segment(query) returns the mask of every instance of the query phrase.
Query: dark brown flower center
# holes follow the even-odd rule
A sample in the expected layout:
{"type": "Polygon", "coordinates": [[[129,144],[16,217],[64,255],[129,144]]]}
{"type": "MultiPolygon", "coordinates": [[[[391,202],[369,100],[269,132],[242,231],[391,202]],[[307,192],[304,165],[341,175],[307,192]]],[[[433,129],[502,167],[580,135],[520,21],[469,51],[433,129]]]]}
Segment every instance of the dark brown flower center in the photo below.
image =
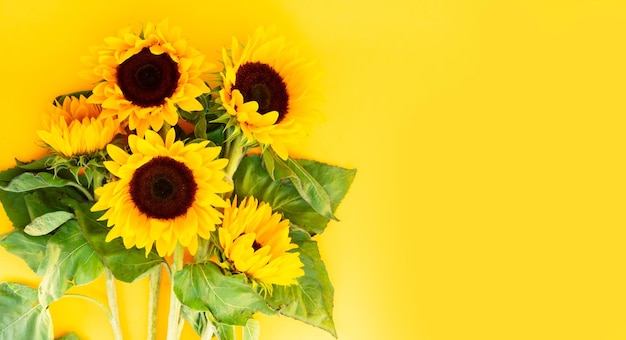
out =
{"type": "Polygon", "coordinates": [[[156,55],[150,52],[149,48],[143,48],[140,52],[132,56],[119,65],[117,71],[117,76],[118,84],[125,98],[134,104],[141,107],[148,107],[162,105],[165,101],[165,99],[172,96],[178,85],[178,81],[180,77],[178,70],[178,66],[167,53],[156,55]]]}
{"type": "Polygon", "coordinates": [[[130,182],[130,192],[131,198],[139,210],[150,218],[165,219],[172,219],[185,214],[192,205],[194,201],[197,189],[197,185],[194,179],[192,171],[184,164],[168,157],[156,157],[151,160],[136,170],[130,182]]]}
{"type": "Polygon", "coordinates": [[[236,74],[236,83],[233,89],[238,89],[242,94],[245,101],[256,101],[259,106],[258,112],[262,114],[272,111],[278,111],[278,116],[277,123],[281,121],[288,113],[288,102],[289,98],[286,85],[281,76],[270,66],[266,64],[258,62],[252,62],[241,65],[236,74]]]}
{"type": "Polygon", "coordinates": [[[262,245],[255,240],[252,245],[252,246],[254,250],[255,251],[256,251],[263,247],[262,245]]]}

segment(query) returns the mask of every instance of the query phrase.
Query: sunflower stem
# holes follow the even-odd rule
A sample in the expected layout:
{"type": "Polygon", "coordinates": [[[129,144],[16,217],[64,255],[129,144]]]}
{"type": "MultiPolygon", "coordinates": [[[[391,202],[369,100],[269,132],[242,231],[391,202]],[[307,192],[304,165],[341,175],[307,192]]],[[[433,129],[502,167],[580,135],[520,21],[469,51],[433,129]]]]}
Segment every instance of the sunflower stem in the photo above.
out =
{"type": "Polygon", "coordinates": [[[117,340],[123,339],[121,330],[121,326],[119,317],[119,313],[117,301],[117,294],[115,284],[115,280],[113,275],[111,271],[106,267],[105,272],[106,285],[108,302],[111,315],[111,322],[114,334],[114,338],[117,340]]]}
{"type": "Polygon", "coordinates": [[[233,145],[228,145],[230,146],[227,150],[227,154],[229,162],[225,170],[227,175],[231,180],[245,154],[245,144],[244,140],[242,136],[238,136],[232,141],[233,145]]]}
{"type": "Polygon", "coordinates": [[[67,184],[76,188],[83,193],[88,200],[93,202],[94,201],[94,197],[92,196],[90,192],[81,185],[73,182],[71,182],[67,184]]]}
{"type": "Polygon", "coordinates": [[[170,295],[170,306],[168,320],[168,327],[167,340],[179,340],[182,329],[182,324],[181,311],[182,305],[176,296],[174,289],[174,279],[176,272],[182,269],[183,264],[184,248],[179,242],[174,251],[172,265],[171,264],[170,295]]]}
{"type": "Polygon", "coordinates": [[[149,286],[149,303],[148,307],[149,311],[148,318],[148,340],[156,340],[157,336],[157,321],[158,305],[160,286],[161,270],[161,266],[159,265],[150,273],[149,286]]]}

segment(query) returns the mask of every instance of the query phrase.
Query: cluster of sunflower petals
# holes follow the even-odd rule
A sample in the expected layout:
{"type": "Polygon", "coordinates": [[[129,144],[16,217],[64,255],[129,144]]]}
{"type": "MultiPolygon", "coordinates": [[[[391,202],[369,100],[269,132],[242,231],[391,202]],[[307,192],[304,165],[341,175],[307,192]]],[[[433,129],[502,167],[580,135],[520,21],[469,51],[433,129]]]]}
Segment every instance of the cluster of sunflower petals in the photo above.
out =
{"type": "Polygon", "coordinates": [[[40,139],[52,149],[67,157],[83,154],[90,154],[104,149],[120,131],[120,126],[118,120],[102,117],[100,106],[88,103],[84,96],[77,97],[65,97],[62,103],[56,102],[49,108],[47,113],[44,117],[44,129],[37,132],[40,139]]]}
{"type": "Polygon", "coordinates": [[[302,264],[297,253],[289,251],[298,247],[291,242],[289,235],[289,221],[282,219],[281,214],[273,213],[271,207],[264,202],[259,203],[254,197],[243,199],[239,205],[234,201],[224,209],[224,218],[223,226],[218,229],[220,243],[226,257],[230,259],[235,268],[240,272],[245,272],[259,281],[272,284],[287,285],[296,283],[294,279],[303,275],[302,264]]]}
{"type": "MultiPolygon", "coordinates": [[[[233,190],[232,182],[224,175],[228,160],[220,158],[221,148],[208,146],[208,141],[186,144],[177,139],[174,129],[168,127],[179,124],[178,108],[190,112],[204,109],[198,97],[212,91],[200,77],[214,68],[199,51],[188,45],[178,28],[171,28],[166,21],[155,24],[146,24],[138,34],[127,28],[104,40],[104,45],[92,50],[92,55],[82,60],[91,68],[82,74],[95,84],[90,97],[67,97],[47,114],[44,127],[38,134],[42,141],[57,153],[67,158],[87,156],[106,150],[110,159],[103,164],[111,175],[111,180],[95,190],[97,200],[91,210],[104,212],[101,218],[111,228],[106,241],[121,237],[126,247],[144,248],[147,254],[154,248],[160,256],[170,256],[179,244],[195,254],[202,239],[216,237],[231,270],[244,273],[264,284],[294,284],[296,278],[303,275],[302,263],[289,236],[289,221],[274,213],[269,205],[252,198],[244,198],[240,204],[222,199],[223,195],[233,190]],[[127,144],[121,147],[112,144],[115,136],[126,135],[127,144]]],[[[306,104],[307,95],[304,83],[306,68],[293,50],[286,47],[282,39],[271,37],[271,33],[259,28],[244,47],[234,38],[231,50],[224,50],[224,63],[219,94],[215,101],[221,105],[227,117],[250,145],[256,144],[271,147],[282,159],[289,157],[287,145],[303,135],[303,112],[316,112],[306,104]],[[261,70],[271,72],[275,81],[267,84],[260,82],[250,85],[255,78],[242,70],[250,63],[262,65],[261,70]],[[274,90],[281,91],[281,96],[271,96],[274,90]]]]}

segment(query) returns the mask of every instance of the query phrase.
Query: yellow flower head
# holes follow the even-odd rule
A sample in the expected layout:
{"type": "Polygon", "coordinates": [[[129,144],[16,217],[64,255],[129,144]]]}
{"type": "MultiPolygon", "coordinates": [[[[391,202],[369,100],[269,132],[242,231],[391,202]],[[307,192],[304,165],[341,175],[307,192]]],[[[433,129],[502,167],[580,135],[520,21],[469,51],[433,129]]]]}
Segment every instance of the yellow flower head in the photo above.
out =
{"type": "Polygon", "coordinates": [[[92,211],[107,210],[100,220],[107,220],[108,226],[112,228],[107,236],[107,241],[121,236],[126,247],[145,248],[147,254],[155,243],[160,256],[171,255],[178,242],[193,254],[198,250],[198,237],[208,239],[216,224],[220,224],[222,215],[215,207],[223,207],[227,204],[218,194],[231,191],[233,187],[225,181],[223,169],[228,163],[228,159],[216,159],[219,155],[221,147],[207,147],[208,141],[186,145],[181,141],[175,141],[175,131],[170,129],[164,141],[155,131],[147,130],[144,139],[132,134],[128,139],[131,155],[116,146],[110,144],[107,149],[112,161],[106,161],[105,166],[118,180],[112,181],[97,189],[96,194],[100,196],[92,211]]]}
{"type": "Polygon", "coordinates": [[[220,91],[220,100],[227,113],[235,119],[245,137],[250,141],[271,147],[283,160],[289,157],[288,145],[296,141],[305,134],[305,126],[318,118],[319,114],[316,110],[315,96],[310,95],[310,88],[313,78],[310,63],[305,62],[296,49],[286,46],[284,38],[274,36],[273,32],[259,28],[242,48],[240,42],[233,38],[231,50],[223,50],[224,69],[221,75],[223,87],[220,91]]]}
{"type": "Polygon", "coordinates": [[[222,226],[218,228],[219,241],[225,256],[237,271],[245,273],[261,283],[268,284],[287,285],[296,283],[295,278],[304,275],[303,266],[298,253],[288,251],[298,247],[292,243],[289,234],[289,221],[285,219],[279,213],[272,213],[271,207],[264,202],[259,203],[254,197],[247,197],[238,206],[235,200],[225,208],[222,226]]]}
{"type": "Polygon", "coordinates": [[[111,118],[101,118],[101,106],[87,103],[87,99],[82,94],[79,98],[66,96],[62,104],[57,102],[53,105],[44,117],[44,130],[40,130],[36,133],[42,141],[58,153],[68,157],[79,155],[87,155],[104,150],[107,144],[111,142],[120,129],[117,121],[111,118]]]}
{"type": "Polygon", "coordinates": [[[148,23],[139,34],[133,33],[130,28],[123,29],[116,37],[106,38],[104,46],[94,50],[91,57],[84,58],[84,62],[93,68],[84,74],[87,78],[97,83],[89,102],[102,104],[104,114],[108,116],[116,116],[121,120],[128,120],[128,125],[131,130],[135,130],[141,138],[149,127],[158,132],[165,122],[174,126],[178,121],[177,106],[187,111],[197,111],[203,108],[197,97],[211,91],[199,76],[208,71],[213,65],[206,62],[203,54],[189,46],[186,40],[182,38],[178,28],[170,28],[166,20],[156,25],[148,23]]]}

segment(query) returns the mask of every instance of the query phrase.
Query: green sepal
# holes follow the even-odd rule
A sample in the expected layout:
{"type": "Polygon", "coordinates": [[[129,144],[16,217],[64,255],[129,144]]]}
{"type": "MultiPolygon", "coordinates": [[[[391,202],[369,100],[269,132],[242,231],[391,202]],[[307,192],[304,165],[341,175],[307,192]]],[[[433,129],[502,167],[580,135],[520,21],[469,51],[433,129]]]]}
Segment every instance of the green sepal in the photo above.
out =
{"type": "Polygon", "coordinates": [[[290,234],[293,243],[299,245],[295,251],[300,253],[300,258],[304,265],[303,269],[305,273],[302,277],[296,278],[297,284],[286,286],[274,286],[272,295],[267,298],[267,302],[281,314],[320,328],[337,337],[334,322],[332,318],[334,291],[325,266],[321,259],[317,244],[306,232],[299,230],[292,230],[290,234]]]}
{"type": "Polygon", "coordinates": [[[244,275],[225,275],[214,262],[197,264],[189,264],[174,275],[174,290],[179,300],[185,305],[198,311],[209,311],[215,318],[217,322],[233,325],[245,325],[247,321],[256,311],[268,314],[275,314],[268,307],[263,297],[247,284],[244,275]]]}
{"type": "MultiPolygon", "coordinates": [[[[248,196],[252,196],[269,204],[276,211],[281,213],[293,223],[299,226],[312,235],[319,234],[323,232],[331,218],[320,215],[302,196],[292,182],[285,179],[280,179],[279,173],[285,174],[287,168],[281,166],[286,163],[274,163],[274,176],[278,179],[274,180],[268,173],[260,156],[254,155],[243,159],[233,177],[235,188],[235,193],[241,198],[248,196]]],[[[309,160],[298,160],[297,164],[313,178],[326,192],[330,201],[330,209],[334,213],[347,192],[356,175],[356,170],[343,168],[309,160]]]]}
{"type": "Polygon", "coordinates": [[[58,340],[80,340],[80,338],[74,333],[69,333],[65,335],[64,335],[59,338],[55,339],[58,340]]]}
{"type": "Polygon", "coordinates": [[[0,286],[0,339],[18,339],[41,340],[48,340],[53,338],[53,330],[52,321],[48,309],[37,303],[38,297],[36,290],[22,284],[11,282],[2,282],[0,286]]]}

